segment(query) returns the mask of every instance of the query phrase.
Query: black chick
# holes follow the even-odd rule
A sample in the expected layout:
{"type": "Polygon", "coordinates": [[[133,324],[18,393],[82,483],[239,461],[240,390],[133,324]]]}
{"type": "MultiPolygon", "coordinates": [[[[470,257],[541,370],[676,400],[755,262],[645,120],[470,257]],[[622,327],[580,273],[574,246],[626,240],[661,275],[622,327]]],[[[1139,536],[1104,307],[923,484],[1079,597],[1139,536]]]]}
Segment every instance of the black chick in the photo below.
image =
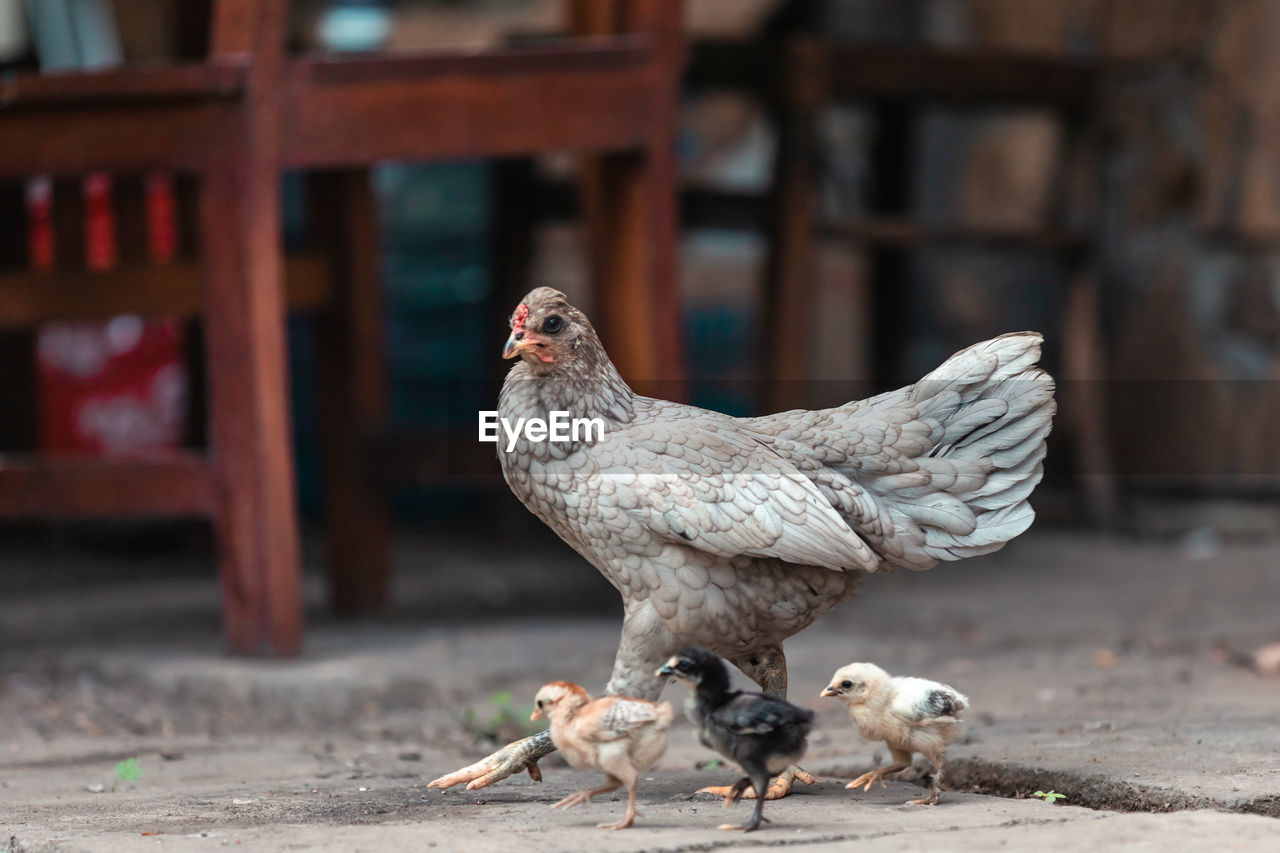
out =
{"type": "MultiPolygon", "coordinates": [[[[750,784],[759,792],[765,792],[770,777],[800,760],[807,747],[806,739],[812,726],[814,712],[800,708],[781,699],[760,693],[731,690],[728,670],[720,657],[705,649],[691,646],[679,650],[656,672],[660,676],[673,677],[688,683],[692,689],[692,700],[687,706],[688,715],[698,730],[700,743],[740,765],[747,774],[730,788],[725,798],[725,807],[739,799],[750,784]]],[[[748,833],[760,827],[765,796],[757,797],[752,817],[740,826],[725,823],[720,829],[740,829],[748,833]]]]}

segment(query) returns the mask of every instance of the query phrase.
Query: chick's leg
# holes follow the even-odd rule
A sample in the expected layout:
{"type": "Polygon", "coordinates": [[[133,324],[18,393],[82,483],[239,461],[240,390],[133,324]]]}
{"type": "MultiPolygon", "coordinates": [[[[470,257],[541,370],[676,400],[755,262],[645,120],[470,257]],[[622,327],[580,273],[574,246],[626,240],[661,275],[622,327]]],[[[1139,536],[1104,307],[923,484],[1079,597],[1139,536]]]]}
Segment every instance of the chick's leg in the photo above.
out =
{"type": "Polygon", "coordinates": [[[890,766],[869,771],[848,784],[845,788],[854,789],[861,787],[867,792],[877,781],[885,788],[883,777],[905,770],[911,766],[912,757],[910,752],[896,748],[891,748],[891,753],[894,763],[890,766]]]}
{"type": "MultiPolygon", "coordinates": [[[[782,647],[778,645],[758,654],[735,660],[735,664],[754,680],[765,694],[785,699],[787,691],[787,679],[786,662],[782,647]]],[[[777,799],[788,795],[797,781],[812,785],[818,780],[813,775],[794,765],[782,773],[767,787],[766,799],[777,799]]],[[[698,793],[710,793],[727,797],[732,788],[720,786],[711,786],[699,790],[698,793]]],[[[754,799],[758,796],[754,784],[740,793],[741,798],[754,799]]]]}
{"type": "Polygon", "coordinates": [[[638,778],[638,771],[628,766],[620,769],[622,771],[615,776],[611,775],[611,779],[617,779],[620,785],[626,785],[628,796],[626,810],[624,817],[616,823],[600,823],[597,827],[613,830],[619,830],[627,828],[633,825],[635,819],[639,814],[636,808],[636,801],[638,778]]]}
{"type": "Polygon", "coordinates": [[[945,752],[938,752],[927,756],[933,768],[929,796],[921,799],[910,800],[907,804],[922,805],[937,805],[940,799],[941,790],[941,780],[943,773],[943,766],[945,759],[945,752]]]}
{"type": "Polygon", "coordinates": [[[569,795],[551,806],[551,808],[567,809],[590,802],[593,796],[612,792],[622,786],[622,782],[610,774],[605,784],[596,788],[582,790],[569,795]]]}
{"type": "MultiPolygon", "coordinates": [[[[749,832],[757,830],[761,822],[768,822],[768,818],[762,818],[764,798],[757,798],[753,812],[750,818],[741,825],[723,824],[718,829],[725,830],[740,830],[744,832],[749,832]]],[[[753,782],[749,779],[743,778],[730,789],[739,793],[745,789],[749,790],[757,785],[764,787],[768,785],[768,775],[763,775],[753,782]]],[[[730,802],[726,799],[726,806],[730,802]]]]}
{"type": "Polygon", "coordinates": [[[428,788],[448,788],[466,781],[468,791],[485,787],[516,773],[526,770],[534,781],[541,781],[542,777],[537,761],[556,750],[548,731],[513,742],[483,759],[459,770],[434,779],[428,784],[428,788]]]}

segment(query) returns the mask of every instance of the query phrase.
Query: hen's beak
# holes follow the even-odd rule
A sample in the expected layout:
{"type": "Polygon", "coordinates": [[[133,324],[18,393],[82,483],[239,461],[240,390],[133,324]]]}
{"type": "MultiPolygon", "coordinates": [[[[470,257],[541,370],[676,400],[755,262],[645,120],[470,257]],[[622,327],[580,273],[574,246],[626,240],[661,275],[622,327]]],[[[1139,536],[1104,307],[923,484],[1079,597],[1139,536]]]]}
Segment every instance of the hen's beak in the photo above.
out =
{"type": "Polygon", "coordinates": [[[512,332],[505,345],[502,354],[503,359],[514,358],[526,350],[534,348],[542,343],[546,343],[546,339],[526,331],[512,332]]]}
{"type": "Polygon", "coordinates": [[[843,692],[833,686],[828,686],[820,693],[820,697],[839,697],[843,692]]]}

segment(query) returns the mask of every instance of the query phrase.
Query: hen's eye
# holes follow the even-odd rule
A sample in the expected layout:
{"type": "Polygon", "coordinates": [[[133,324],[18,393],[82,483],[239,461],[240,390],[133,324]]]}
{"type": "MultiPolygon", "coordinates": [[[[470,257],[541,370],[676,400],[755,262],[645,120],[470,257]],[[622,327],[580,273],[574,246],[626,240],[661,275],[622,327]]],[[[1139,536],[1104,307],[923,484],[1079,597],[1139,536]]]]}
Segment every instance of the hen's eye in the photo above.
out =
{"type": "Polygon", "coordinates": [[[849,689],[853,687],[852,681],[846,680],[839,685],[844,689],[849,689]]]}
{"type": "Polygon", "coordinates": [[[542,325],[543,331],[548,334],[556,334],[561,331],[563,325],[563,321],[561,317],[557,315],[551,315],[545,319],[542,325]]]}

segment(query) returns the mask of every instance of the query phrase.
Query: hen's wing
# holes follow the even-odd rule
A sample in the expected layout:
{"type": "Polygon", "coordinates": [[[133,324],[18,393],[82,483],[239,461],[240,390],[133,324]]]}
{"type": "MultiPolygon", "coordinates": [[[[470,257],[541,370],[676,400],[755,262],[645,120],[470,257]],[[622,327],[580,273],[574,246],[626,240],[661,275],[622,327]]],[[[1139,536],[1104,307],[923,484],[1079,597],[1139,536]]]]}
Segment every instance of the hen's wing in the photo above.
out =
{"type": "Polygon", "coordinates": [[[1055,409],[1053,380],[1037,367],[1042,337],[1034,333],[1005,335],[964,349],[912,386],[828,410],[787,412],[746,420],[745,425],[803,473],[855,531],[883,557],[883,564],[925,570],[941,560],[952,560],[997,550],[1031,524],[1035,514],[1026,500],[1041,478],[1045,444],[1055,409]]]}
{"type": "Polygon", "coordinates": [[[969,704],[967,698],[949,686],[921,678],[900,677],[893,680],[895,693],[889,705],[890,712],[911,725],[926,725],[930,723],[956,721],[969,704]]]}
{"type": "Polygon", "coordinates": [[[735,419],[668,403],[662,415],[632,424],[593,449],[599,465],[596,491],[605,520],[615,508],[631,516],[660,541],[689,546],[725,558],[743,555],[775,558],[792,563],[837,569],[874,569],[879,559],[838,513],[813,483],[771,448],[741,430],[735,419]]]}
{"type": "Polygon", "coordinates": [[[673,714],[669,704],[609,696],[598,699],[581,709],[574,719],[575,730],[583,740],[594,742],[607,742],[625,738],[641,727],[652,725],[663,730],[670,724],[673,714]]]}
{"type": "Polygon", "coordinates": [[[806,732],[813,721],[814,713],[773,697],[754,693],[742,693],[718,708],[710,715],[713,722],[739,735],[762,735],[793,726],[802,726],[806,732]]]}

